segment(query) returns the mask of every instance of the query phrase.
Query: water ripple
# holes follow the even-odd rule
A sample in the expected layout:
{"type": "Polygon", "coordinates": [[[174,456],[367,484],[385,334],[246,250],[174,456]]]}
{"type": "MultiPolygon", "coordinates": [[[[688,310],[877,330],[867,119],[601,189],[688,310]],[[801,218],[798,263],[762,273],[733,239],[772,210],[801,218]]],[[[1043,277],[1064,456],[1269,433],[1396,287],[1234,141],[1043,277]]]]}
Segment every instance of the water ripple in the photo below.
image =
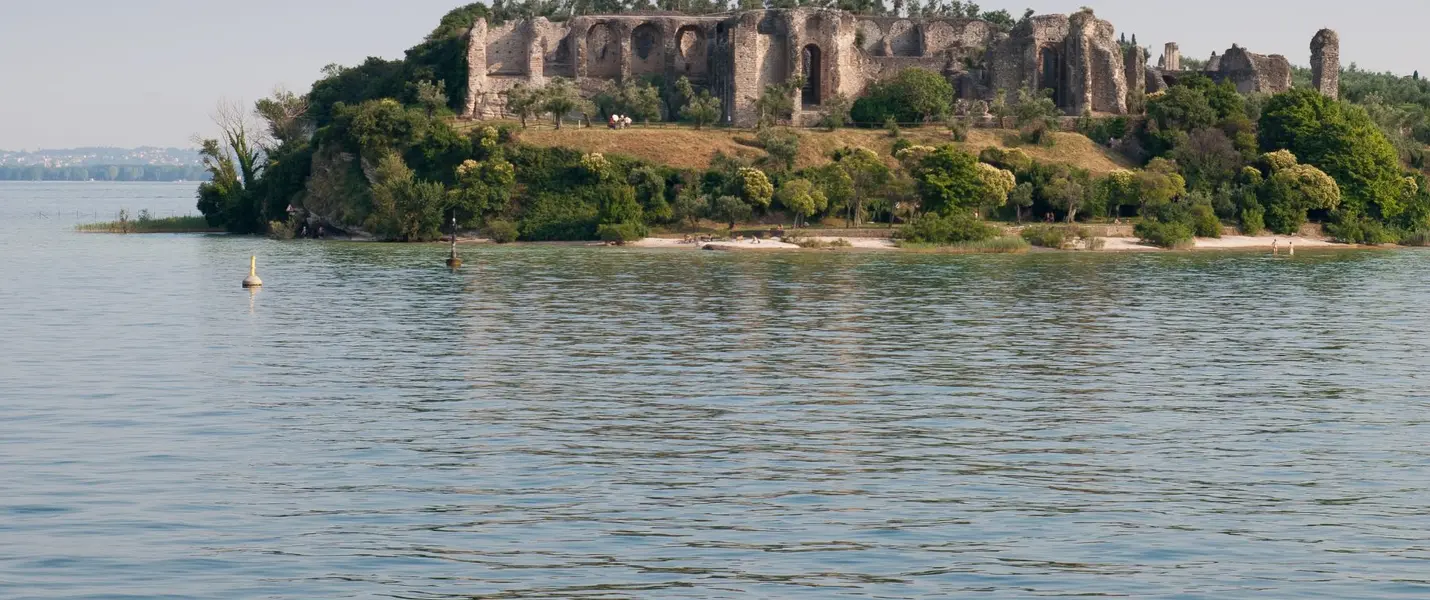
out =
{"type": "Polygon", "coordinates": [[[1430,397],[1425,392],[1430,254],[1415,252],[1305,252],[1294,259],[1245,254],[954,256],[813,253],[757,255],[580,248],[470,248],[462,273],[442,270],[440,247],[261,241],[221,236],[84,236],[38,211],[185,210],[193,201],[187,186],[0,185],[0,243],[8,286],[0,287],[0,479],[0,596],[23,598],[799,598],[1021,597],[1250,598],[1423,598],[1430,594],[1430,469],[1430,397]],[[251,295],[237,288],[248,254],[258,254],[267,289],[251,295]]]}

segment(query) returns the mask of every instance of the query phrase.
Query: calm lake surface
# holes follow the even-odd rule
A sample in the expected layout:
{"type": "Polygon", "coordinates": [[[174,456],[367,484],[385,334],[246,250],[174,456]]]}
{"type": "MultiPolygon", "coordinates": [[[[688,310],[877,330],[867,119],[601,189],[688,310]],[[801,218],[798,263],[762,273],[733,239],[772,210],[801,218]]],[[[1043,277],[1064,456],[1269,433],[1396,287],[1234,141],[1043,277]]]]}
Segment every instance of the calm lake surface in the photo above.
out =
{"type": "Polygon", "coordinates": [[[121,236],[71,233],[72,224],[148,207],[157,215],[193,212],[192,184],[0,184],[0,598],[1016,598],[1073,596],[1149,598],[1430,598],[1430,253],[1417,251],[1303,252],[1293,259],[1254,253],[1119,255],[930,256],[869,253],[735,254],[577,247],[473,247],[456,275],[441,267],[445,248],[196,235],[121,236]],[[252,253],[268,286],[253,295],[239,288],[252,253]]]}

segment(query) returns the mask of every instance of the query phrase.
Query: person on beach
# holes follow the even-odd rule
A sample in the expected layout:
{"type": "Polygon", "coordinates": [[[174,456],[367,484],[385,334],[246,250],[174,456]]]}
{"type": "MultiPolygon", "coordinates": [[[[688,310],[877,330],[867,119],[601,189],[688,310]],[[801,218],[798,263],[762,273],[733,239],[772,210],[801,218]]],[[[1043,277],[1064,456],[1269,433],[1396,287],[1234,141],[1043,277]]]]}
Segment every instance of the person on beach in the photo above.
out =
{"type": "Polygon", "coordinates": [[[1279,239],[1273,239],[1272,249],[1273,251],[1273,255],[1279,254],[1279,239]]]}

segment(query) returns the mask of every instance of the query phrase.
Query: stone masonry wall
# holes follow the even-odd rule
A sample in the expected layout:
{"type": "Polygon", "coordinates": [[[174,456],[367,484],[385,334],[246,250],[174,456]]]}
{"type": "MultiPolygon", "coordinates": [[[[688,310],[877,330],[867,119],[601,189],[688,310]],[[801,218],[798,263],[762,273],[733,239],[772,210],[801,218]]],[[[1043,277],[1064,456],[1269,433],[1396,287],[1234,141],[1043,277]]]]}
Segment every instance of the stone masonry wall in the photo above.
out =
{"type": "Polygon", "coordinates": [[[1010,34],[999,33],[989,22],[973,19],[911,19],[861,16],[831,9],[752,10],[722,15],[689,16],[667,13],[626,13],[615,15],[584,15],[559,24],[540,18],[491,26],[479,21],[469,33],[467,58],[470,65],[466,117],[491,118],[503,116],[504,92],[519,84],[541,86],[554,76],[572,78],[585,92],[599,89],[604,82],[659,75],[670,81],[686,75],[722,99],[726,122],[741,126],[753,125],[757,116],[753,104],[767,86],[804,74],[812,87],[796,93],[798,123],[817,117],[819,104],[839,93],[854,99],[872,83],[908,67],[925,69],[947,76],[965,98],[988,100],[997,89],[1015,97],[1018,90],[1052,89],[1061,109],[1069,112],[1126,113],[1128,81],[1144,82],[1146,77],[1129,76],[1130,66],[1117,44],[1113,26],[1088,12],[1077,15],[1040,15],[1023,22],[1010,34]]]}
{"type": "Polygon", "coordinates": [[[1311,56],[1312,84],[1314,88],[1327,97],[1334,99],[1339,99],[1340,65],[1340,42],[1338,34],[1334,31],[1329,29],[1323,29],[1314,36],[1310,46],[1311,56]]]}

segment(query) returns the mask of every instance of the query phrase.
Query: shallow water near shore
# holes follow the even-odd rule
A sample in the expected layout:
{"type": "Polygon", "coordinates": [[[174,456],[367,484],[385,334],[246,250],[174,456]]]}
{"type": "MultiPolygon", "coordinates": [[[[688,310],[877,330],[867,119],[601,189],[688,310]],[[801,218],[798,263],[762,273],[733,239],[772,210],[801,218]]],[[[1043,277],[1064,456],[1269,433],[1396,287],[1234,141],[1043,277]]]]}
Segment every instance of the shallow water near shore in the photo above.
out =
{"type": "Polygon", "coordinates": [[[466,268],[446,271],[443,246],[268,240],[217,235],[102,235],[73,233],[75,221],[108,220],[116,209],[192,212],[192,184],[0,184],[0,525],[0,598],[1007,598],[1089,596],[1148,598],[1427,598],[1430,585],[1430,394],[1423,389],[1430,360],[1430,253],[1419,251],[1306,251],[1293,258],[1256,253],[948,255],[909,253],[709,253],[597,247],[463,247],[466,268]],[[253,294],[239,288],[253,254],[267,287],[253,294]]]}

